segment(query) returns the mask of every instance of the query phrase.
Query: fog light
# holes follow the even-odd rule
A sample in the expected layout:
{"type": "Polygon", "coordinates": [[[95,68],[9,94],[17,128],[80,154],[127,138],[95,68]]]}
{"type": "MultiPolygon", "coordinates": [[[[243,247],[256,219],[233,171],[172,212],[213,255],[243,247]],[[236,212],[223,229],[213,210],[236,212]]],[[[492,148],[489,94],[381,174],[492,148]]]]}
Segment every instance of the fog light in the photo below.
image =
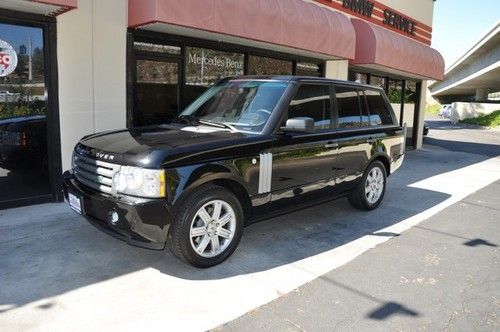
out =
{"type": "Polygon", "coordinates": [[[116,225],[118,223],[119,217],[118,213],[116,211],[112,211],[110,214],[110,220],[111,224],[116,225]]]}

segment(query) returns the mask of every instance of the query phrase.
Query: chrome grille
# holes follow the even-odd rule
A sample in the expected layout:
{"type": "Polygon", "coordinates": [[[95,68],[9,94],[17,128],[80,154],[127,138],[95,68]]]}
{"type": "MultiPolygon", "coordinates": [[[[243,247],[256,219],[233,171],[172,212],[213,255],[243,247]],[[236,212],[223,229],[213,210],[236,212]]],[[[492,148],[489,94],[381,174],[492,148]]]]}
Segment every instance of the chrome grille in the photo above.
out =
{"type": "Polygon", "coordinates": [[[110,194],[114,193],[113,186],[113,175],[120,170],[120,165],[110,163],[92,159],[76,153],[74,154],[73,167],[74,175],[77,180],[84,185],[98,191],[110,194]]]}

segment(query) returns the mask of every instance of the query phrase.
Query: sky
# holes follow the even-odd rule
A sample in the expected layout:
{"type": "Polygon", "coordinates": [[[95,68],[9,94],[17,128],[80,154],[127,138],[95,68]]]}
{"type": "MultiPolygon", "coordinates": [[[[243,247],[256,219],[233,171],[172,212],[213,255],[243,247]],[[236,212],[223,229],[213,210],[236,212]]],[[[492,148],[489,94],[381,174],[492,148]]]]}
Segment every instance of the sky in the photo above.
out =
{"type": "Polygon", "coordinates": [[[31,37],[33,48],[38,47],[42,48],[43,44],[43,38],[42,29],[38,28],[31,27],[27,27],[0,23],[0,39],[1,39],[9,43],[18,53],[19,49],[19,45],[23,44],[28,46],[29,37],[31,37]]]}
{"type": "Polygon", "coordinates": [[[437,0],[434,7],[432,47],[438,50],[444,58],[446,69],[450,66],[460,57],[472,47],[500,18],[500,0],[437,0]]]}

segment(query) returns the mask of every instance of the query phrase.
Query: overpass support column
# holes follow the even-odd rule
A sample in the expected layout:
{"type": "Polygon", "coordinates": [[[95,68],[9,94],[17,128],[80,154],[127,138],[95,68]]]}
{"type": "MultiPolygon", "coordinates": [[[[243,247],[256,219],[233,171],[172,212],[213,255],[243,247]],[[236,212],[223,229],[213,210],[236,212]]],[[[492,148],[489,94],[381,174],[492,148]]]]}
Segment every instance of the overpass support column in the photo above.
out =
{"type": "Polygon", "coordinates": [[[488,98],[488,89],[478,89],[476,90],[475,101],[486,101],[488,98]]]}

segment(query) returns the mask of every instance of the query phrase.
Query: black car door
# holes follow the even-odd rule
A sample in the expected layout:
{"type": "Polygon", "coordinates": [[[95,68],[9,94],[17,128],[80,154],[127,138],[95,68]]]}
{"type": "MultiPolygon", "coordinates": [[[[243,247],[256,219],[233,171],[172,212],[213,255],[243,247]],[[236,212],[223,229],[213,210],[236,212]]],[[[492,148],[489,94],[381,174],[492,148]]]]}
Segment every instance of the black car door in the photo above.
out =
{"type": "Polygon", "coordinates": [[[337,127],[336,131],[338,136],[339,154],[335,164],[336,170],[336,183],[338,191],[346,192],[354,188],[362,176],[365,168],[371,155],[372,144],[374,141],[373,128],[370,127],[370,121],[365,102],[363,91],[353,86],[334,85],[336,102],[335,113],[337,120],[337,127]]]}
{"type": "Polygon", "coordinates": [[[291,204],[299,203],[300,201],[324,197],[334,184],[335,171],[333,165],[338,152],[332,129],[332,94],[330,84],[302,83],[298,88],[288,108],[288,113],[283,120],[283,126],[287,119],[297,117],[309,117],[315,120],[315,133],[291,133],[278,135],[271,151],[271,155],[267,156],[271,171],[270,188],[272,194],[271,201],[272,209],[289,208],[291,204]]]}

